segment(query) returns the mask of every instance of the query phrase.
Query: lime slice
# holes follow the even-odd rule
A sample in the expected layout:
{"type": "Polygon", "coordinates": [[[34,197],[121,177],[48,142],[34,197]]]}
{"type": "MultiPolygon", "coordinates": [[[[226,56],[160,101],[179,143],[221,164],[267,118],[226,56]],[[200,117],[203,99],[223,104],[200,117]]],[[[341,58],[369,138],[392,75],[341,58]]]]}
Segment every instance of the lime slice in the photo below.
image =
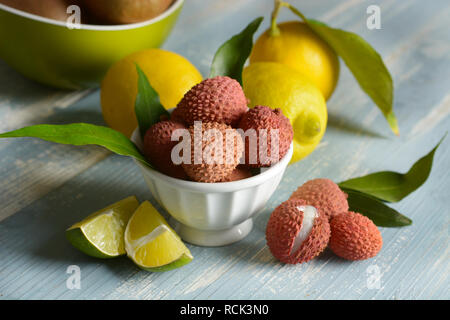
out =
{"type": "Polygon", "coordinates": [[[142,203],[129,220],[125,233],[125,246],[128,256],[140,267],[145,270],[155,272],[171,270],[182,266],[192,261],[193,257],[190,252],[172,228],[168,224],[165,220],[150,203],[147,201],[142,203]]]}
{"type": "Polygon", "coordinates": [[[139,203],[135,196],[131,196],[92,214],[80,222],[75,224],[66,230],[66,236],[73,246],[88,255],[100,258],[112,258],[125,254],[124,233],[127,223],[133,213],[138,208],[139,203]]]}

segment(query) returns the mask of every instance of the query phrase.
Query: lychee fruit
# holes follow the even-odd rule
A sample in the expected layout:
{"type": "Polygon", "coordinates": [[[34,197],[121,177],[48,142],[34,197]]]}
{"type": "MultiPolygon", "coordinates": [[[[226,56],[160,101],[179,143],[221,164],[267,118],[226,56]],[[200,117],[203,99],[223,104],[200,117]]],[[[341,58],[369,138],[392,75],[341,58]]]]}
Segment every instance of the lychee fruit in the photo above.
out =
{"type": "Polygon", "coordinates": [[[238,131],[230,126],[223,123],[211,122],[202,123],[197,121],[189,130],[191,141],[191,156],[190,163],[183,162],[182,165],[187,175],[194,181],[211,183],[220,181],[231,174],[238,165],[243,152],[243,141],[238,131]]]}
{"type": "Polygon", "coordinates": [[[343,213],[336,216],[330,221],[331,235],[329,246],[332,251],[337,255],[348,260],[363,260],[376,256],[381,249],[383,243],[381,233],[373,222],[368,218],[358,213],[351,212],[343,213]]]}
{"type": "Polygon", "coordinates": [[[290,199],[303,199],[313,206],[319,209],[330,219],[336,215],[348,211],[349,208],[347,200],[347,196],[339,187],[339,186],[329,179],[315,179],[307,182],[301,186],[291,195],[290,199]]]}
{"type": "Polygon", "coordinates": [[[269,248],[274,257],[284,263],[295,264],[309,261],[321,253],[327,246],[330,236],[330,228],[328,220],[324,214],[304,200],[295,200],[286,200],[273,211],[269,219],[266,230],[266,240],[269,248]]]}
{"type": "Polygon", "coordinates": [[[144,137],[144,144],[143,153],[152,165],[160,172],[172,177],[180,179],[187,179],[187,176],[181,165],[175,165],[171,158],[172,149],[179,141],[171,141],[171,137],[173,132],[178,129],[187,129],[184,125],[178,122],[167,120],[169,121],[162,121],[155,124],[148,129],[144,137]]]}
{"type": "Polygon", "coordinates": [[[182,119],[187,126],[193,125],[194,121],[215,122],[236,126],[243,114],[248,110],[246,97],[240,84],[234,79],[224,76],[217,76],[217,77],[206,79],[189,90],[178,104],[176,109],[174,110],[173,115],[177,120],[182,119]]]}
{"type": "Polygon", "coordinates": [[[293,139],[293,128],[288,118],[283,115],[281,109],[272,109],[266,106],[256,106],[243,115],[238,126],[243,132],[245,139],[245,164],[251,167],[265,167],[270,166],[276,163],[285,156],[289,149],[293,139]]]}
{"type": "Polygon", "coordinates": [[[185,124],[185,122],[183,118],[179,108],[175,108],[171,113],[170,116],[170,120],[181,123],[185,124]]]}
{"type": "Polygon", "coordinates": [[[220,182],[229,182],[236,181],[244,179],[249,178],[252,176],[252,172],[246,168],[242,167],[243,166],[238,166],[238,167],[234,169],[230,175],[222,179],[220,182]]]}

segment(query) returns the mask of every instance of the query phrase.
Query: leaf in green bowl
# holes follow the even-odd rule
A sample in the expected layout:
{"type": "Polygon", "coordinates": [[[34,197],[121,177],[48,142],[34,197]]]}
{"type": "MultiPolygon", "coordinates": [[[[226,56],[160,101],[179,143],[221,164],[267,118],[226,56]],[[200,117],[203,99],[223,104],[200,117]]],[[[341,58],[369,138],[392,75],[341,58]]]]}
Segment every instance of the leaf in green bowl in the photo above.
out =
{"type": "Polygon", "coordinates": [[[56,143],[74,145],[78,146],[83,145],[96,145],[104,147],[109,150],[120,155],[130,156],[149,166],[151,166],[137,148],[134,143],[123,134],[108,127],[100,126],[84,123],[76,123],[64,125],[46,125],[46,124],[31,126],[9,132],[0,134],[0,138],[27,137],[33,137],[56,143]]]}
{"type": "Polygon", "coordinates": [[[242,73],[243,67],[253,47],[253,35],[257,30],[263,19],[263,17],[259,17],[254,20],[240,33],[234,36],[223,44],[217,51],[214,57],[211,68],[210,75],[211,78],[217,76],[228,76],[238,81],[242,86],[242,73]]]}
{"type": "Polygon", "coordinates": [[[377,226],[384,227],[400,227],[407,226],[412,224],[412,220],[393,209],[385,205],[382,201],[360,192],[343,188],[345,189],[342,190],[348,194],[349,211],[357,212],[366,216],[374,222],[377,226]]]}
{"type": "Polygon", "coordinates": [[[383,171],[352,179],[339,183],[339,187],[359,191],[370,195],[383,201],[392,202],[398,202],[420,187],[427,179],[431,171],[435,152],[444,139],[446,134],[433,149],[426,155],[417,161],[410,169],[407,173],[403,174],[390,171],[383,171]]]}
{"type": "Polygon", "coordinates": [[[166,115],[169,119],[169,113],[162,105],[158,94],[150,84],[147,77],[140,67],[136,63],[136,68],[138,75],[138,92],[135,103],[135,112],[139,126],[140,134],[143,139],[145,134],[150,127],[156,123],[160,121],[162,115],[166,115]]]}
{"type": "Polygon", "coordinates": [[[332,47],[337,54],[341,57],[348,67],[364,92],[371,98],[381,111],[385,117],[392,131],[398,135],[399,131],[396,117],[393,111],[393,91],[394,91],[392,78],[380,55],[377,52],[370,44],[357,34],[347,31],[330,27],[322,22],[315,20],[306,18],[298,9],[287,3],[282,3],[303,20],[315,33],[332,47]]]}

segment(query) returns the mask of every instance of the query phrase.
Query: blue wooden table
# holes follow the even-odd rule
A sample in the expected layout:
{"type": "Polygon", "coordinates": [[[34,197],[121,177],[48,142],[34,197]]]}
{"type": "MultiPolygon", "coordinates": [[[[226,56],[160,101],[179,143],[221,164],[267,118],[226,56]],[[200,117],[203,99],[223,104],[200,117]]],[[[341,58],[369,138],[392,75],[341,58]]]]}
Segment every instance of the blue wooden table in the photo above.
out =
{"type": "MultiPolygon", "coordinates": [[[[129,195],[153,201],[138,169],[129,158],[113,155],[97,147],[73,147],[54,144],[35,139],[12,139],[0,141],[0,298],[39,299],[369,299],[449,299],[450,138],[443,142],[436,154],[432,173],[424,186],[393,207],[413,219],[413,225],[405,228],[381,228],[385,246],[376,258],[360,262],[349,262],[338,258],[327,250],[318,258],[308,263],[294,266],[281,264],[271,256],[264,239],[265,225],[272,210],[289,196],[296,187],[311,178],[325,177],[338,181],[380,170],[406,171],[414,161],[429,151],[450,127],[450,4],[444,0],[430,2],[389,0],[383,1],[338,0],[292,1],[308,16],[360,34],[380,52],[393,76],[395,85],[395,111],[399,120],[400,137],[391,134],[386,122],[343,65],[338,88],[328,104],[329,120],[327,131],[319,147],[308,158],[289,167],[280,186],[263,211],[256,219],[254,229],[247,238],[233,245],[217,248],[189,247],[196,259],[183,268],[168,273],[148,273],[137,268],[126,257],[105,261],[87,257],[70,246],[63,235],[66,228],[92,212],[129,195]],[[381,30],[368,30],[366,9],[372,3],[381,7],[381,30]],[[79,266],[81,273],[81,289],[68,289],[66,282],[71,275],[67,272],[70,265],[79,266]]],[[[103,124],[98,90],[67,92],[44,87],[27,80],[0,61],[0,133],[30,124],[84,122],[103,124]]],[[[259,32],[267,28],[273,0],[188,0],[176,27],[164,47],[187,56],[206,77],[215,50],[225,40],[242,29],[249,21],[259,15],[267,17],[259,32]]],[[[296,18],[286,11],[281,14],[280,21],[296,18]]]]}

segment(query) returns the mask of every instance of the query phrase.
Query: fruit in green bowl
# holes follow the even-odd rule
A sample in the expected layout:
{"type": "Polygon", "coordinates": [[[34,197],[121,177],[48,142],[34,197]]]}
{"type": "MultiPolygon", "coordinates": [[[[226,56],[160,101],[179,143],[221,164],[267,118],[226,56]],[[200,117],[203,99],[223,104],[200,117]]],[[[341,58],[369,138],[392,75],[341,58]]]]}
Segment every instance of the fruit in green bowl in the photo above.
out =
{"type": "Polygon", "coordinates": [[[32,0],[0,0],[0,4],[3,4],[10,7],[26,12],[47,18],[62,21],[66,21],[68,16],[66,11],[68,6],[72,4],[78,4],[77,0],[38,0],[40,1],[32,0]]]}
{"type": "Polygon", "coordinates": [[[92,15],[96,17],[102,22],[114,24],[123,24],[141,22],[155,17],[164,12],[172,4],[173,0],[94,0],[96,1],[88,0],[82,0],[83,5],[89,10],[92,15]]]}
{"type": "Polygon", "coordinates": [[[81,24],[79,29],[69,29],[65,22],[50,19],[21,11],[0,3],[0,57],[12,67],[27,77],[44,84],[60,88],[75,89],[98,86],[110,65],[133,52],[146,48],[160,47],[172,29],[181,10],[184,0],[176,0],[168,10],[153,19],[134,24],[101,26],[95,25],[81,24]]]}

